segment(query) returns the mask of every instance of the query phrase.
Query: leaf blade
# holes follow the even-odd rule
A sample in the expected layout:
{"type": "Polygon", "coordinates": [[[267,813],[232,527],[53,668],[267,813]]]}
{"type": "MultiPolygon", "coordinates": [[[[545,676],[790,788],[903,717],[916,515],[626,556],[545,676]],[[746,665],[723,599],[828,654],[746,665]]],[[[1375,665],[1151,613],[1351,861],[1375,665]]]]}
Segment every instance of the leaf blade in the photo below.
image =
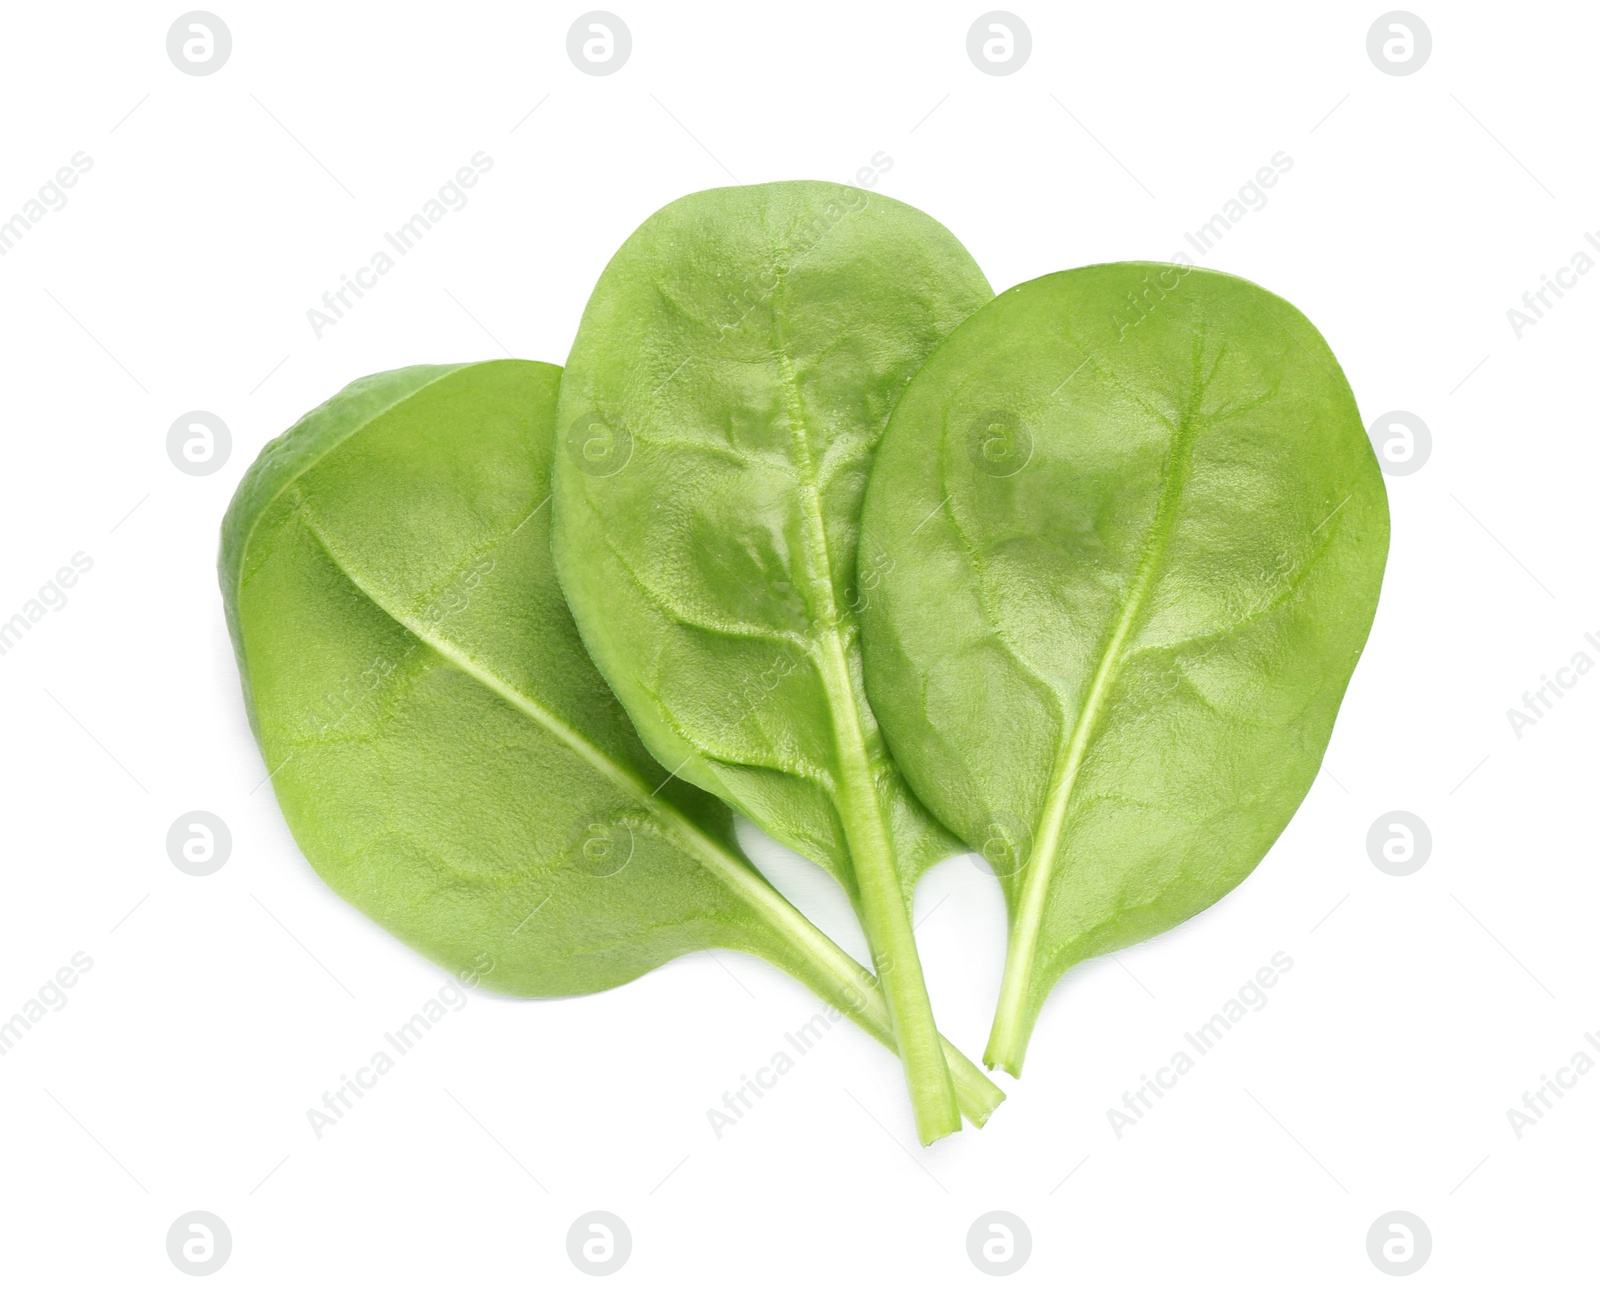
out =
{"type": "Polygon", "coordinates": [[[950,1123],[948,1090],[905,906],[918,876],[955,847],[911,795],[887,751],[862,687],[855,606],[860,584],[854,553],[866,463],[900,390],[929,351],[991,293],[976,267],[947,231],[911,208],[865,192],[819,183],[786,183],[694,194],[652,215],[615,256],[593,293],[568,362],[559,415],[568,439],[556,469],[556,560],[586,644],[658,759],[747,814],[774,836],[832,872],[855,900],[879,960],[927,1135],[950,1123]]]}
{"type": "Polygon", "coordinates": [[[1308,790],[1372,618],[1387,545],[1387,512],[1381,479],[1348,386],[1321,337],[1292,307],[1235,277],[1131,263],[1074,270],[1015,287],[963,326],[916,377],[893,418],[869,485],[862,540],[908,573],[889,586],[864,619],[868,691],[914,788],[946,824],[996,861],[1013,928],[990,1057],[1015,1073],[1044,997],[1073,963],[1159,933],[1219,899],[1256,865],[1308,790]],[[931,516],[914,532],[889,494],[931,516]],[[918,446],[933,428],[936,460],[918,446]]]}
{"type": "MultiPolygon", "coordinates": [[[[728,811],[652,762],[583,651],[559,592],[549,554],[548,471],[558,369],[539,363],[499,362],[387,373],[355,383],[270,445],[242,483],[226,518],[219,573],[252,721],[292,832],[317,870],[343,897],[425,955],[502,992],[549,997],[614,987],[679,954],[716,945],[756,953],[788,971],[892,1049],[893,1037],[876,981],[782,899],[738,851],[728,811]],[[623,812],[640,825],[625,864],[613,873],[604,862],[574,872],[571,843],[592,841],[583,822],[623,812]]],[[[961,1106],[980,1123],[1004,1097],[960,1057],[961,1106]]]]}

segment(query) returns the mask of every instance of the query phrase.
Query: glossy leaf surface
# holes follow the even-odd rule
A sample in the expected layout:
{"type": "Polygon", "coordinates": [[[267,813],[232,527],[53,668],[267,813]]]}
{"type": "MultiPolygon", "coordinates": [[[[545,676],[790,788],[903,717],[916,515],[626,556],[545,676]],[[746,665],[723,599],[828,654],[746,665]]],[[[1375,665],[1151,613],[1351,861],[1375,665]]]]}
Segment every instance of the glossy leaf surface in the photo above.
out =
{"type": "Polygon", "coordinates": [[[656,757],[676,774],[723,798],[781,841],[831,870],[857,903],[896,1021],[926,1141],[953,1126],[928,1007],[906,908],[916,878],[956,846],[913,798],[890,758],[862,689],[856,612],[874,573],[855,566],[857,527],[869,461],[895,401],[924,358],[992,293],[971,258],[943,226],[900,202],[834,184],[795,182],[708,191],[674,202],[643,223],[608,265],[587,306],[563,381],[556,473],[556,559],[583,639],[656,757]]]}
{"type": "Polygon", "coordinates": [[[874,465],[863,521],[862,556],[887,570],[863,614],[867,689],[906,776],[939,819],[988,857],[1005,889],[1011,923],[1006,973],[987,1059],[1018,1073],[1030,1030],[1050,989],[1072,964],[1159,934],[1212,904],[1255,868],[1310,788],[1375,611],[1388,543],[1388,514],[1382,480],[1348,384],[1320,334],[1289,304],[1240,278],[1167,264],[1101,265],[1043,277],[1006,292],[964,324],[917,375],[897,408],[874,465]]]}
{"type": "MultiPolygon", "coordinates": [[[[488,988],[528,996],[577,995],[617,986],[682,953],[717,946],[753,952],[787,969],[877,1037],[892,1044],[887,1012],[872,978],[782,899],[737,850],[728,809],[656,765],[586,655],[560,593],[549,552],[549,472],[559,368],[509,361],[394,371],[356,382],[268,446],[242,482],[224,523],[220,577],[251,718],[285,816],[304,853],[336,892],[422,953],[454,971],[482,971],[488,988]]],[[[953,1053],[966,1109],[980,1122],[1000,1096],[953,1053]]]]}

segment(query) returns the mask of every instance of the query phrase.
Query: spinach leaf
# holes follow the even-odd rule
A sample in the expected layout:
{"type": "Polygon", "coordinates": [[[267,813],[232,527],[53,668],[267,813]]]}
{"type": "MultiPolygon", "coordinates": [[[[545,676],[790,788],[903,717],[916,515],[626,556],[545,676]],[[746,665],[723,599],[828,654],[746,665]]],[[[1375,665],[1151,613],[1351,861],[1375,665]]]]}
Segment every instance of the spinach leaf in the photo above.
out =
{"type": "Polygon", "coordinates": [[[986,1061],[1019,1074],[1030,1030],[1052,986],[1073,963],[1158,935],[1212,904],[1253,870],[1308,792],[1375,611],[1389,538],[1385,489],[1348,384],[1320,334],[1288,303],[1237,277],[1168,265],[1129,262],[1055,273],[1007,291],[961,326],[915,378],[897,407],[872,470],[862,526],[862,557],[890,570],[863,613],[866,687],[900,765],[934,814],[989,859],[1006,891],[1010,923],[1008,958],[986,1061]]]}
{"type": "MultiPolygon", "coordinates": [[[[716,946],[754,953],[787,970],[892,1049],[889,1016],[874,979],[787,903],[737,850],[728,809],[655,765],[585,654],[556,582],[549,550],[549,473],[559,368],[533,362],[499,361],[470,365],[405,368],[357,381],[268,446],[243,480],[223,523],[220,579],[250,716],[289,827],[317,871],[341,896],[431,959],[455,971],[476,970],[495,991],[541,997],[591,993],[624,983],[685,952],[716,946]]],[[[974,1066],[949,1049],[965,1111],[980,1123],[1002,1097],[974,1066]]]]}
{"type": "Polygon", "coordinates": [[[783,842],[831,871],[854,899],[885,988],[924,1143],[959,1127],[913,940],[908,904],[917,877],[956,846],[911,796],[888,754],[861,685],[857,611],[875,572],[855,567],[857,524],[869,460],[895,400],[925,357],[992,293],[972,259],[945,228],[907,205],[857,189],[819,182],[786,182],[698,193],[672,203],[644,222],[612,259],[589,300],[562,383],[556,468],[555,561],[586,645],[655,756],[680,776],[723,798],[783,842]]]}

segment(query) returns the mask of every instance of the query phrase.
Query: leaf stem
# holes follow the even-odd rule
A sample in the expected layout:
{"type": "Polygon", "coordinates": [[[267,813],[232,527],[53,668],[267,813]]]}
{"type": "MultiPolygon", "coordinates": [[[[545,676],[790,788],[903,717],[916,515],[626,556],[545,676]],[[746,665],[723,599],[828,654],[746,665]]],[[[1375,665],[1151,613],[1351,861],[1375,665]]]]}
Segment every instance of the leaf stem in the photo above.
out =
{"type": "Polygon", "coordinates": [[[810,589],[817,632],[817,660],[832,722],[839,770],[835,799],[856,881],[860,918],[869,943],[911,1097],[920,1140],[926,1145],[961,1128],[961,1116],[916,950],[907,897],[900,878],[891,833],[867,741],[871,716],[847,658],[845,613],[839,604],[818,465],[810,440],[800,379],[783,335],[781,296],[775,298],[773,317],[778,330],[775,350],[794,443],[803,538],[799,545],[802,571],[810,589]]]}
{"type": "MultiPolygon", "coordinates": [[[[893,1051],[897,1051],[894,1022],[877,980],[810,922],[742,856],[734,854],[699,827],[659,793],[662,784],[643,781],[635,770],[622,764],[576,728],[416,616],[397,605],[347,559],[315,521],[310,509],[303,509],[299,518],[332,562],[369,601],[465,675],[475,680],[559,741],[609,783],[650,812],[664,832],[753,907],[767,940],[753,936],[749,947],[790,972],[893,1051]]],[[[952,1084],[946,1058],[955,1070],[955,1086],[960,1089],[960,1110],[980,1127],[1005,1096],[973,1063],[934,1031],[932,1048],[947,1094],[952,1084]]],[[[946,1132],[960,1128],[958,1114],[946,1132]]],[[[903,915],[905,907],[896,889],[895,896],[903,915]]]]}
{"type": "MultiPolygon", "coordinates": [[[[650,802],[665,831],[720,877],[757,912],[758,924],[772,932],[770,943],[751,947],[789,973],[887,1048],[899,1054],[894,1025],[881,982],[812,923],[742,857],[735,856],[660,797],[650,802]]],[[[1006,1096],[975,1064],[946,1039],[934,1033],[959,1113],[980,1128],[1006,1096]]],[[[952,1129],[959,1128],[959,1115],[952,1129]]]]}
{"type": "Polygon", "coordinates": [[[827,632],[822,651],[829,689],[836,697],[833,708],[842,776],[837,786],[839,810],[857,882],[861,920],[873,956],[905,1074],[921,1141],[926,1145],[960,1128],[960,1114],[916,949],[909,909],[896,866],[890,833],[869,760],[841,640],[836,632],[827,632]]]}
{"type": "Polygon", "coordinates": [[[1172,435],[1170,447],[1163,461],[1160,497],[1133,579],[1068,738],[1058,748],[1044,808],[1028,862],[1021,875],[1020,892],[1012,919],[1001,990],[984,1061],[1019,1078],[1027,1044],[1042,998],[1055,980],[1044,981],[1042,991],[1036,988],[1036,962],[1052,877],[1060,855],[1068,806],[1091,741],[1110,701],[1125,649],[1155,583],[1171,535],[1189,466],[1190,452],[1200,421],[1198,405],[1205,383],[1198,379],[1199,351],[1195,357],[1197,378],[1172,435]]]}
{"type": "Polygon", "coordinates": [[[983,1061],[989,1069],[1001,1068],[1014,1077],[1020,1077],[1023,1063],[1034,1020],[1028,1001],[1031,973],[1032,953],[1008,950],[1000,993],[983,1061]]]}
{"type": "MultiPolygon", "coordinates": [[[[790,958],[779,964],[890,1051],[899,1053],[890,1016],[878,979],[802,917],[806,934],[794,937],[787,947],[801,956],[798,960],[790,958]]],[[[976,1127],[982,1127],[996,1108],[1005,1100],[1005,1094],[967,1056],[941,1035],[937,1037],[950,1076],[960,1113],[976,1127]]]]}

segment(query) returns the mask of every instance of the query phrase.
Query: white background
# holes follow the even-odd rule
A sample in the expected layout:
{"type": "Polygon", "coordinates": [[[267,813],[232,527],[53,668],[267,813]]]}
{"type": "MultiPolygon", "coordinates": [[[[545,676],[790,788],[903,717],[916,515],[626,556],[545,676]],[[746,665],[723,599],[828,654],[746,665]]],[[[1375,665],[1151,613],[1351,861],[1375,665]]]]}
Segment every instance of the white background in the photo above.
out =
{"type": "MultiPolygon", "coordinates": [[[[11,6],[0,43],[1,220],[82,149],[93,168],[0,262],[1,619],[80,550],[94,568],[0,663],[0,758],[7,824],[0,920],[0,1019],[81,950],[95,965],[0,1063],[0,1278],[15,1286],[176,1284],[163,1241],[178,1214],[208,1209],[231,1228],[235,1250],[216,1283],[578,1284],[565,1233],[579,1213],[610,1210],[633,1231],[632,1283],[986,1283],[964,1252],[976,1216],[1006,1209],[1030,1226],[1034,1252],[1015,1283],[1339,1285],[1385,1282],[1364,1251],[1373,1219],[1399,1208],[1425,1220],[1435,1247],[1418,1283],[1494,1286],[1592,1277],[1598,1071],[1518,1140],[1505,1114],[1600,1028],[1595,962],[1594,674],[1519,740],[1504,713],[1600,632],[1593,582],[1597,273],[1517,340],[1504,314],[1600,230],[1594,139],[1600,14],[1589,4],[1427,5],[1434,53],[1414,76],[1381,75],[1365,51],[1380,4],[1022,5],[1034,53],[1014,76],[981,75],[964,47],[978,3],[624,4],[634,52],[614,76],[581,75],[565,52],[577,5],[214,3],[234,37],[228,65],[204,78],[177,72],[164,46],[179,5],[11,6]],[[754,959],[696,955],[602,997],[539,1003],[475,995],[320,1141],[305,1113],[448,979],[326,891],[286,834],[245,721],[214,574],[218,520],[259,447],[349,380],[383,368],[502,355],[562,361],[593,280],[626,233],[671,198],[728,182],[851,177],[879,151],[894,159],[878,190],[928,210],[966,242],[997,288],[1076,264],[1171,255],[1280,149],[1294,167],[1201,263],[1249,276],[1300,306],[1330,340],[1368,417],[1406,408],[1431,427],[1434,452],[1420,472],[1389,479],[1394,543],[1381,606],[1316,787],[1258,873],[1209,913],[1154,942],[1070,973],[1041,1018],[1024,1077],[989,1127],[918,1151],[895,1062],[841,1026],[719,1141],[705,1113],[817,1009],[808,993],[754,959]],[[1279,949],[1295,966],[1248,1019],[1119,1141],[1105,1113],[1279,949]],[[461,208],[319,340],[305,314],[480,149],[495,163],[461,208]],[[164,849],[170,822],[198,808],[227,820],[234,853],[214,877],[178,873],[164,849]],[[167,427],[193,408],[217,413],[235,441],[219,473],[190,478],[167,460],[167,427]],[[1372,820],[1400,808],[1427,820],[1434,851],[1415,876],[1380,873],[1365,848],[1372,820]]],[[[920,939],[941,1024],[971,1054],[981,1053],[1003,956],[1002,904],[990,879],[965,857],[932,873],[919,892],[920,939]]],[[[815,870],[771,860],[781,883],[846,946],[860,950],[844,904],[815,870]]]]}

